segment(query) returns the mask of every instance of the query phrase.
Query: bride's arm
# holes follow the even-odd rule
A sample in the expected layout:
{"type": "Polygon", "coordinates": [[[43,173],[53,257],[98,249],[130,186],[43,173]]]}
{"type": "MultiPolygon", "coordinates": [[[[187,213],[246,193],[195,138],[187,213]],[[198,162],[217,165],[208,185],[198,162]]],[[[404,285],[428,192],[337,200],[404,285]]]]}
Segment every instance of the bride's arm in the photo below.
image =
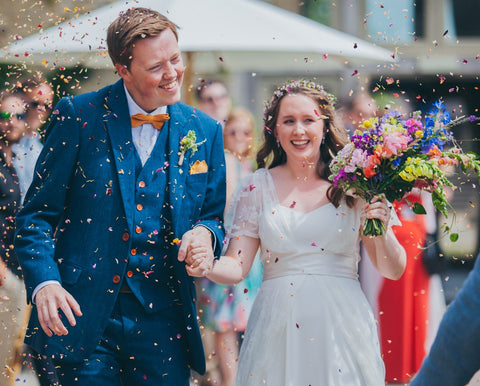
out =
{"type": "Polygon", "coordinates": [[[381,199],[377,197],[370,203],[365,203],[363,209],[364,213],[364,217],[371,218],[376,218],[382,221],[387,230],[383,236],[369,237],[371,236],[360,236],[372,263],[379,272],[385,277],[394,280],[398,280],[402,275],[406,266],[406,253],[404,249],[397,239],[392,229],[388,225],[391,216],[390,209],[385,199],[381,199]]]}
{"type": "Polygon", "coordinates": [[[398,241],[391,228],[388,228],[384,236],[375,236],[377,237],[362,236],[362,241],[373,264],[378,271],[385,277],[394,280],[398,280],[402,275],[406,266],[406,254],[404,249],[398,241]]]}
{"type": "Polygon", "coordinates": [[[209,279],[219,284],[228,285],[236,284],[245,278],[248,274],[254,261],[259,245],[259,239],[247,236],[241,236],[230,239],[227,251],[219,259],[215,261],[211,270],[206,275],[200,270],[187,265],[186,268],[187,272],[190,276],[206,276],[209,279]]]}

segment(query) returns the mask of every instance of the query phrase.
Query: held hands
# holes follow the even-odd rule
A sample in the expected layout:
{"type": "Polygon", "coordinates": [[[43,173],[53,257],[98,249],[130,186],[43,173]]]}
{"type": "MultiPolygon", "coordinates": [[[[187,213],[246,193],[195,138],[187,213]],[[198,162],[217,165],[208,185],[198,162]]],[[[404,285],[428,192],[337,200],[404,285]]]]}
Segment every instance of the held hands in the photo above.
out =
{"type": "Polygon", "coordinates": [[[59,335],[68,335],[68,330],[62,322],[59,315],[58,310],[62,310],[71,326],[76,326],[76,321],[72,311],[78,316],[83,316],[79,305],[70,293],[67,292],[64,288],[57,284],[49,284],[39,290],[35,297],[35,301],[37,309],[39,322],[46,335],[50,337],[54,334],[59,335]]]}
{"type": "Polygon", "coordinates": [[[371,219],[375,218],[381,221],[384,225],[385,229],[388,229],[388,225],[391,217],[391,209],[388,205],[388,203],[384,196],[375,196],[370,203],[366,202],[363,206],[361,214],[361,223],[364,224],[366,218],[371,219]]]}
{"type": "Polygon", "coordinates": [[[202,226],[199,226],[185,233],[182,238],[178,256],[178,261],[185,261],[187,273],[191,276],[202,277],[206,276],[213,266],[214,256],[212,246],[212,237],[210,231],[206,228],[202,226]]]}

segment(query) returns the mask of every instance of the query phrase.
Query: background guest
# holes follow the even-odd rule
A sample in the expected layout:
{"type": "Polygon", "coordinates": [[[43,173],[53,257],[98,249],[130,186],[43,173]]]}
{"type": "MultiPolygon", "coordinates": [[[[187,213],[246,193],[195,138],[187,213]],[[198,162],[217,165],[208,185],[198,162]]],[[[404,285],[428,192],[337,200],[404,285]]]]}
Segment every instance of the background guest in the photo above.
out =
{"type": "Polygon", "coordinates": [[[14,146],[14,151],[16,155],[14,162],[18,175],[21,189],[22,201],[32,181],[35,164],[38,157],[42,149],[41,132],[46,123],[51,112],[54,95],[51,85],[38,73],[33,77],[18,81],[17,87],[24,91],[26,107],[26,129],[24,134],[19,143],[14,146]]]}
{"type": "MultiPolygon", "coordinates": [[[[229,94],[228,88],[224,82],[218,79],[208,79],[201,82],[196,88],[196,95],[199,109],[206,113],[211,117],[221,123],[223,128],[232,108],[232,100],[229,94]]],[[[214,384],[221,376],[215,345],[215,332],[206,325],[203,325],[202,338],[206,354],[206,373],[203,377],[199,377],[199,381],[202,386],[214,384]]],[[[196,280],[196,288],[200,298],[202,298],[204,290],[203,286],[204,280],[196,280]]],[[[203,316],[204,308],[200,300],[198,311],[203,322],[203,316]]]]}
{"type": "Polygon", "coordinates": [[[349,134],[351,136],[363,121],[378,114],[378,105],[374,98],[367,92],[363,90],[360,90],[351,97],[347,97],[343,99],[341,104],[338,108],[339,113],[342,117],[344,126],[349,134]]]}
{"type": "Polygon", "coordinates": [[[21,367],[21,356],[28,312],[24,285],[21,271],[13,247],[15,227],[15,216],[20,203],[20,189],[17,174],[13,162],[14,154],[12,148],[21,138],[25,129],[25,115],[24,96],[19,93],[13,93],[1,92],[0,97],[0,243],[0,361],[0,386],[13,385],[21,367]]]}
{"type": "Polygon", "coordinates": [[[198,101],[199,108],[213,118],[220,122],[223,127],[232,107],[232,101],[225,83],[217,79],[213,79],[201,83],[196,89],[196,94],[198,101]]]}

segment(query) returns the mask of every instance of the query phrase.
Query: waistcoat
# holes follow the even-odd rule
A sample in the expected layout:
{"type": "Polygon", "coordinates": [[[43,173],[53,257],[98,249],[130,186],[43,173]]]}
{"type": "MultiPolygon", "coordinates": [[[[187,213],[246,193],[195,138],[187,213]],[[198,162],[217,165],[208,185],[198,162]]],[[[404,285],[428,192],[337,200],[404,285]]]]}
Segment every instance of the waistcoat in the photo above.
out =
{"type": "Polygon", "coordinates": [[[168,236],[171,232],[171,214],[168,202],[167,186],[169,169],[167,156],[168,140],[168,125],[165,124],[148,159],[142,167],[140,158],[135,149],[135,198],[134,231],[132,237],[125,279],[134,294],[144,307],[147,312],[155,312],[174,305],[181,305],[177,282],[173,268],[172,255],[169,250],[168,236]]]}

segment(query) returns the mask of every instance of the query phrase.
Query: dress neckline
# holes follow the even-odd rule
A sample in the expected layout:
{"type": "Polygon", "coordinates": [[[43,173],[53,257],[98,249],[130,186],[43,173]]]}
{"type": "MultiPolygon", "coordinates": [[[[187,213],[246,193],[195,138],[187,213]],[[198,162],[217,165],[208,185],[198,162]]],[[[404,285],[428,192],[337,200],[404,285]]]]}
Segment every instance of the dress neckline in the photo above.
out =
{"type": "Polygon", "coordinates": [[[269,170],[265,169],[269,183],[271,184],[271,188],[273,195],[273,197],[279,207],[284,208],[296,213],[300,214],[307,215],[334,204],[330,202],[321,205],[309,211],[305,212],[300,211],[290,207],[280,204],[280,203],[276,188],[273,178],[269,170]]]}

